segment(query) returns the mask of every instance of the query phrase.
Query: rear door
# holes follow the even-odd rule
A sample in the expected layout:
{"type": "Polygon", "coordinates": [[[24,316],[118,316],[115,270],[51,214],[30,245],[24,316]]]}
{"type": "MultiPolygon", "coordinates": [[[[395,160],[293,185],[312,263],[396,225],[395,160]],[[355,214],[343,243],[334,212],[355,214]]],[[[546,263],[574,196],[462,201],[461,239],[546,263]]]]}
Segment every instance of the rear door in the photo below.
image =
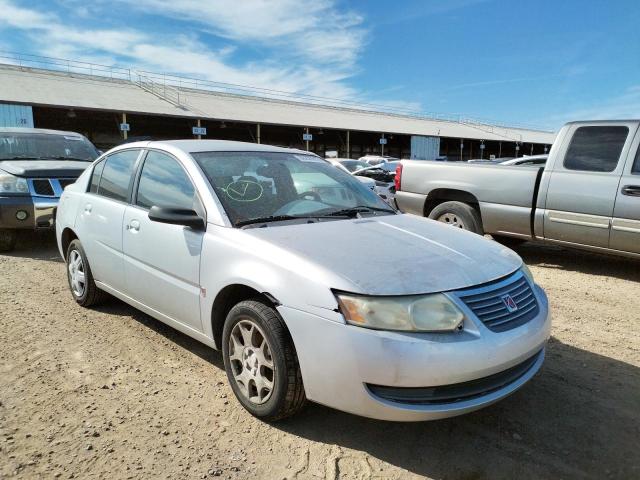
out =
{"type": "Polygon", "coordinates": [[[148,216],[149,209],[153,206],[178,208],[195,210],[204,217],[204,212],[192,181],[178,160],[167,153],[149,149],[143,163],[132,204],[125,210],[123,228],[124,268],[128,295],[147,306],[176,321],[198,331],[202,331],[202,323],[200,319],[200,258],[204,232],[178,225],[172,225],[151,221],[148,216]]]}
{"type": "Polygon", "coordinates": [[[78,231],[95,279],[120,291],[124,289],[122,238],[122,221],[132,188],[136,163],[141,151],[140,149],[129,149],[114,153],[95,165],[88,191],[84,198],[78,219],[78,231]]]}
{"type": "Polygon", "coordinates": [[[620,179],[636,126],[631,122],[609,122],[605,124],[579,124],[571,126],[565,141],[558,156],[559,161],[552,166],[546,200],[546,209],[544,221],[544,235],[547,239],[605,248],[609,246],[610,225],[613,214],[616,196],[620,179]]]}
{"type": "Polygon", "coordinates": [[[610,248],[618,250],[640,254],[640,133],[638,133],[634,142],[634,147],[631,151],[620,182],[613,215],[610,242],[610,248]],[[634,149],[636,153],[633,155],[634,149]]]}

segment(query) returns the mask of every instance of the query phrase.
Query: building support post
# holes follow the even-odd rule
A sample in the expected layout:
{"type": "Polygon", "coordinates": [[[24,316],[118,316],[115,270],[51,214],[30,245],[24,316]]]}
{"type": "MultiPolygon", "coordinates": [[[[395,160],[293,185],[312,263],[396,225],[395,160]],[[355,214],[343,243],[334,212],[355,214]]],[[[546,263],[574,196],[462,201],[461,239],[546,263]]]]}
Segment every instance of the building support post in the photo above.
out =
{"type": "MultiPolygon", "coordinates": [[[[385,157],[384,156],[384,145],[385,147],[384,143],[381,143],[381,156],[385,157]]],[[[385,134],[383,133],[381,137],[383,139],[385,138],[385,134]]]]}
{"type": "MultiPolygon", "coordinates": [[[[201,126],[201,121],[198,117],[197,122],[197,127],[200,128],[201,126]]],[[[202,136],[199,134],[195,137],[199,140],[201,140],[202,136]]]]}
{"type": "Polygon", "coordinates": [[[462,161],[463,160],[463,156],[464,140],[462,137],[460,140],[460,161],[462,161]]]}
{"type": "Polygon", "coordinates": [[[533,152],[534,146],[532,142],[531,147],[530,155],[533,155],[533,152]]]}
{"type": "Polygon", "coordinates": [[[258,144],[262,143],[261,142],[261,124],[259,123],[257,123],[256,130],[256,139],[258,144]]]}
{"type": "MultiPolygon", "coordinates": [[[[123,112],[122,115],[122,123],[125,124],[127,123],[127,117],[126,113],[123,112]]],[[[128,136],[128,132],[125,130],[123,130],[123,136],[124,140],[127,140],[128,136]]]]}
{"type": "MultiPolygon", "coordinates": [[[[309,151],[309,140],[305,140],[306,146],[306,150],[309,151]]],[[[307,127],[305,127],[305,132],[308,136],[309,132],[309,128],[307,127]]]]}
{"type": "Polygon", "coordinates": [[[348,129],[346,132],[346,157],[349,158],[350,158],[350,132],[348,129]]]}
{"type": "Polygon", "coordinates": [[[500,140],[499,145],[499,149],[498,158],[501,158],[502,156],[501,151],[502,153],[502,143],[500,140]]]}

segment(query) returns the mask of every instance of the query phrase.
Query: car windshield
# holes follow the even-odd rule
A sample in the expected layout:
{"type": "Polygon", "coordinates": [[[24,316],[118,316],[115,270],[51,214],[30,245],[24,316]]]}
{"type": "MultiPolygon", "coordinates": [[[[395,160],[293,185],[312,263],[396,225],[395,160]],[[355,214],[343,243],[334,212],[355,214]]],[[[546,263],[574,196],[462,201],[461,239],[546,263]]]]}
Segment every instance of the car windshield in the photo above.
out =
{"type": "Polygon", "coordinates": [[[395,214],[384,201],[355,178],[322,159],[311,155],[274,152],[195,152],[191,154],[203,170],[224,207],[231,221],[237,226],[259,220],[272,221],[314,217],[348,217],[352,214],[369,214],[374,215],[395,214]]]}
{"type": "Polygon", "coordinates": [[[345,167],[345,168],[351,172],[353,172],[360,169],[365,168],[370,166],[369,164],[363,161],[357,160],[347,160],[339,162],[345,167]]]}
{"type": "Polygon", "coordinates": [[[83,137],[74,135],[27,133],[0,132],[0,160],[14,159],[35,160],[63,159],[92,161],[97,158],[98,152],[94,146],[83,137]]]}

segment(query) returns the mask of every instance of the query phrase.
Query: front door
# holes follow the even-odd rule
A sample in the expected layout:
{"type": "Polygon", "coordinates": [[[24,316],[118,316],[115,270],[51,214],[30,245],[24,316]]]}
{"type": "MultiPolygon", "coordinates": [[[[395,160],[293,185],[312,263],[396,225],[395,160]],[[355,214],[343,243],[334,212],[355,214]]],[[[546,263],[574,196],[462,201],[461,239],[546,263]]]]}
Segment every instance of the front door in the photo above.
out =
{"type": "Polygon", "coordinates": [[[636,126],[630,122],[617,122],[606,125],[585,125],[573,126],[567,136],[569,143],[560,147],[558,162],[551,166],[549,185],[546,200],[546,211],[544,221],[544,236],[548,239],[585,245],[607,248],[609,244],[610,224],[613,213],[616,195],[626,156],[636,126]]]}
{"type": "Polygon", "coordinates": [[[203,233],[184,226],[165,224],[152,221],[148,218],[148,211],[153,206],[180,208],[194,210],[194,204],[199,202],[193,184],[185,171],[176,159],[167,154],[151,150],[146,154],[133,203],[124,212],[123,231],[124,269],[128,295],[152,309],[192,329],[203,331],[200,316],[200,261],[203,233]]]}
{"type": "Polygon", "coordinates": [[[612,222],[612,228],[610,240],[610,248],[618,250],[640,254],[640,134],[638,134],[635,142],[636,146],[636,156],[630,155],[620,182],[612,222]]]}

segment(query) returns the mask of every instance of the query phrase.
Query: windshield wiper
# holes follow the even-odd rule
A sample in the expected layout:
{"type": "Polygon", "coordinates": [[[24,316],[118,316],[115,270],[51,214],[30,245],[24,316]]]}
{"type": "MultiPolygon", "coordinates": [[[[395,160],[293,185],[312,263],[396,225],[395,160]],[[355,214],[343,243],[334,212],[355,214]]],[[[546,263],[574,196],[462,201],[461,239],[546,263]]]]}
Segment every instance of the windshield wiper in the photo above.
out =
{"type": "Polygon", "coordinates": [[[356,217],[359,213],[374,212],[382,212],[392,214],[396,214],[396,211],[388,208],[375,207],[362,205],[353,207],[337,210],[323,214],[326,216],[351,216],[356,217]]]}
{"type": "Polygon", "coordinates": [[[281,221],[299,219],[306,217],[287,215],[272,215],[270,216],[260,217],[251,219],[238,221],[233,224],[237,227],[240,227],[253,224],[260,223],[265,223],[281,221]]]}
{"type": "Polygon", "coordinates": [[[92,162],[93,160],[88,159],[84,158],[65,156],[42,156],[44,157],[39,157],[39,159],[44,160],[64,160],[79,161],[92,162]]]}

